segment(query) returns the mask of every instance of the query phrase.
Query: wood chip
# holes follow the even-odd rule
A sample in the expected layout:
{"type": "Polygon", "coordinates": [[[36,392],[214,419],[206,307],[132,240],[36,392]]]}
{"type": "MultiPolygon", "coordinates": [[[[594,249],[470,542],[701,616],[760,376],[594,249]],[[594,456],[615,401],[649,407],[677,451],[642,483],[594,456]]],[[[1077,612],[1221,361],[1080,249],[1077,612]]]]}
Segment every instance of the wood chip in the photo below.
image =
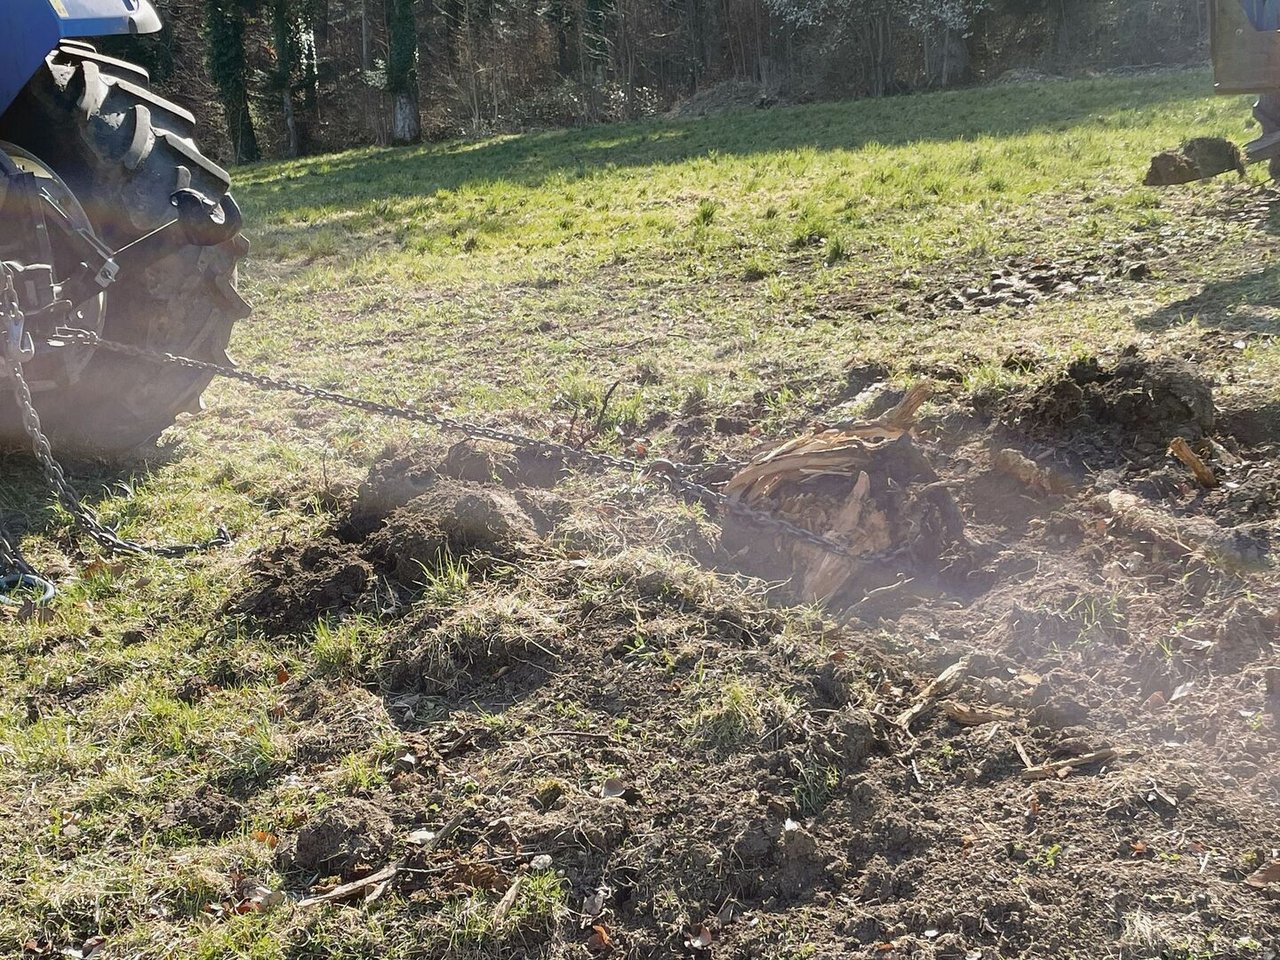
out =
{"type": "Polygon", "coordinates": [[[523,882],[523,877],[517,877],[512,883],[494,909],[493,918],[495,924],[500,923],[505,917],[513,905],[523,882]]]}
{"type": "Polygon", "coordinates": [[[999,721],[1012,719],[1015,715],[1012,709],[990,706],[974,706],[955,700],[948,700],[942,704],[943,710],[952,721],[963,726],[976,726],[999,721]]]}
{"type": "Polygon", "coordinates": [[[368,893],[381,886],[385,890],[385,884],[395,877],[405,864],[405,858],[400,858],[376,872],[358,880],[340,885],[322,894],[306,898],[298,902],[297,907],[303,909],[327,903],[337,902],[368,893]]]}
{"type": "Polygon", "coordinates": [[[1023,778],[1031,780],[1062,778],[1072,773],[1078,768],[1108,761],[1118,756],[1118,751],[1111,748],[1104,748],[1061,760],[1028,767],[1022,773],[1023,778]]]}
{"type": "Polygon", "coordinates": [[[966,657],[952,664],[945,669],[921,691],[911,706],[899,714],[894,723],[907,730],[911,723],[932,709],[940,698],[950,693],[960,684],[969,667],[969,659],[966,657]]]}
{"type": "Polygon", "coordinates": [[[1212,489],[1218,487],[1218,480],[1214,472],[1191,448],[1187,441],[1181,437],[1175,437],[1171,442],[1168,448],[1168,453],[1175,457],[1191,471],[1199,483],[1205,488],[1212,489]]]}
{"type": "Polygon", "coordinates": [[[1051,472],[1017,451],[1010,448],[1005,448],[996,452],[992,457],[991,465],[993,470],[1011,477],[1036,492],[1051,494],[1060,494],[1069,490],[1072,486],[1062,475],[1051,472]]]}

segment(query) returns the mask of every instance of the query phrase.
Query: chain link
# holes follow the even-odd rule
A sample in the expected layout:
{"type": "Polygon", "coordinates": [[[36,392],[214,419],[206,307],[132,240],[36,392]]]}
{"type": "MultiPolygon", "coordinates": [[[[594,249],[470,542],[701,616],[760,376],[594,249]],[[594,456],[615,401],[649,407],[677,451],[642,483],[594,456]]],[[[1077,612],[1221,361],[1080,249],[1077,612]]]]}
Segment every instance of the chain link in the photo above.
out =
{"type": "Polygon", "coordinates": [[[63,469],[53,455],[49,442],[43,431],[21,363],[10,355],[6,355],[5,363],[24,429],[31,441],[33,454],[56,497],[81,529],[102,546],[113,553],[140,554],[177,558],[229,543],[231,538],[225,529],[220,528],[214,537],[204,542],[157,545],[143,543],[123,538],[100,520],[92,509],[82,502],[67,480],[63,469]]]}
{"type": "MultiPolygon", "coordinates": [[[[743,503],[692,479],[687,466],[661,459],[643,463],[629,458],[584,450],[551,440],[545,440],[440,414],[356,397],[289,379],[254,373],[231,366],[104,339],[94,331],[61,326],[46,340],[53,344],[78,344],[160,364],[176,365],[213,374],[273,391],[287,392],[386,417],[430,425],[444,431],[493,441],[538,454],[549,454],[568,462],[599,469],[618,471],[656,480],[672,491],[724,514],[731,514],[765,529],[773,530],[838,556],[868,558],[853,554],[845,544],[743,503]]],[[[60,470],[55,473],[45,469],[60,497],[66,485],[60,470]]],[[[32,433],[38,459],[52,461],[52,456],[43,457],[32,433]]],[[[27,392],[25,407],[34,415],[27,392]]],[[[47,455],[47,441],[42,445],[47,455]]]]}

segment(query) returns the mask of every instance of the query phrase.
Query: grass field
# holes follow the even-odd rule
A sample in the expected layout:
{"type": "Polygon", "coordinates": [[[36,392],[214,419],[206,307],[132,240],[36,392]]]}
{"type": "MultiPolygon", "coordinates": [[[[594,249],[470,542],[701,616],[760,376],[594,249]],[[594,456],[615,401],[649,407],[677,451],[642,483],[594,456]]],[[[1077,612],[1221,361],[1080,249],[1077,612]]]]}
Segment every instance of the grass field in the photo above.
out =
{"type": "MultiPolygon", "coordinates": [[[[938,408],[1043,376],[1076,358],[1140,341],[1178,352],[1206,333],[1273,333],[1280,285],[1267,225],[1231,215],[1260,188],[1262,174],[1159,191],[1139,186],[1150,154],[1200,134],[1247,140],[1252,122],[1243,98],[1212,98],[1207,73],[1185,72],[1024,85],[393,149],[366,149],[234,171],[252,248],[241,286],[256,311],[236,332],[230,353],[242,364],[353,393],[422,406],[558,438],[590,422],[596,448],[710,458],[814,422],[852,416],[847,369],[880,366],[898,386],[928,375],[942,383],[938,408]],[[1026,307],[957,312],[927,306],[1011,263],[1065,265],[1084,274],[1120,269],[1119,277],[1026,307]],[[751,420],[753,435],[710,434],[692,443],[676,429],[689,411],[751,420]]],[[[518,935],[505,933],[462,900],[426,905],[406,895],[364,907],[210,917],[236,870],[284,888],[267,836],[284,836],[335,797],[387,798],[405,736],[443,719],[427,710],[409,725],[385,723],[317,763],[301,742],[320,733],[276,711],[283,682],[377,690],[374,666],[401,627],[366,617],[269,638],[222,612],[256,550],[318,530],[378,457],[425,441],[426,431],[216,382],[203,412],[182,420],[151,457],[124,468],[71,464],[73,482],[125,534],[151,540],[199,538],[221,523],[234,535],[232,546],[184,561],[103,559],[44,498],[38,472],[20,456],[0,462],[0,505],[32,562],[62,586],[50,616],[0,625],[0,952],[79,946],[102,934],[110,957],[514,956],[563,920],[567,893],[553,873],[531,873],[510,910],[518,935]],[[210,840],[165,819],[165,808],[206,784],[223,786],[243,804],[234,830],[210,840]]],[[[710,739],[763,733],[783,692],[749,684],[689,704],[688,735],[710,739]]],[[[1280,403],[1274,340],[1260,336],[1215,367],[1225,395],[1280,403]]],[[[499,734],[529,721],[462,705],[450,708],[499,734]]],[[[816,956],[802,929],[785,929],[765,955],[816,956]]],[[[432,584],[442,603],[467,591],[465,572],[432,584]]],[[[423,823],[438,826],[448,811],[421,810],[423,823]]]]}

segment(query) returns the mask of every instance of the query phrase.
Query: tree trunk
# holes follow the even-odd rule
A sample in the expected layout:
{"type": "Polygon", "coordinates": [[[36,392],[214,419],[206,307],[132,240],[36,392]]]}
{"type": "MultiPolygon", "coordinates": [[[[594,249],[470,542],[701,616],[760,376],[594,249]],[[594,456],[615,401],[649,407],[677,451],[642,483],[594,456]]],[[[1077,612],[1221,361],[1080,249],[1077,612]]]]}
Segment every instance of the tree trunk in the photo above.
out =
{"type": "Polygon", "coordinates": [[[300,156],[301,148],[293,99],[293,56],[296,45],[294,34],[297,26],[292,18],[288,0],[274,0],[271,10],[276,66],[273,82],[281,100],[283,122],[286,134],[286,155],[291,158],[300,156]]]}
{"type": "Polygon", "coordinates": [[[391,137],[393,143],[412,143],[421,140],[421,121],[418,96],[417,55],[418,41],[416,19],[413,0],[386,0],[386,14],[388,35],[387,92],[392,96],[393,110],[391,137]]]}
{"type": "Polygon", "coordinates": [[[236,162],[250,162],[258,160],[261,156],[254,129],[247,96],[245,47],[244,40],[245,25],[243,11],[234,0],[205,0],[205,30],[208,42],[207,57],[211,76],[223,100],[228,134],[236,162]]]}
{"type": "Polygon", "coordinates": [[[403,92],[393,97],[393,113],[391,135],[393,143],[413,143],[421,139],[421,122],[417,97],[408,92],[403,92]]]}

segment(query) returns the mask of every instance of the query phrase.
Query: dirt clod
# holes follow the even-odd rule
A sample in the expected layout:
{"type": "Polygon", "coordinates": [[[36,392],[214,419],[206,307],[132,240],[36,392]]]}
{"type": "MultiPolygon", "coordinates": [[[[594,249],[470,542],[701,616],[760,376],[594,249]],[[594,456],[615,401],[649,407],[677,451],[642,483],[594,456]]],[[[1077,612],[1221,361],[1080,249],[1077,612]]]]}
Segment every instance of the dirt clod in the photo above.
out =
{"type": "Polygon", "coordinates": [[[1246,171],[1243,153],[1236,144],[1223,138],[1211,137],[1198,137],[1188,140],[1178,151],[1164,151],[1154,155],[1143,183],[1148,186],[1162,186],[1180,184],[1213,177],[1226,172],[1234,171],[1244,178],[1246,171]]]}
{"type": "Polygon", "coordinates": [[[220,792],[208,784],[203,784],[192,796],[172,801],[166,805],[162,814],[156,823],[156,828],[162,831],[187,829],[191,831],[204,840],[219,840],[241,829],[245,821],[246,811],[242,804],[220,792]]]}
{"type": "Polygon", "coordinates": [[[323,615],[337,613],[356,607],[375,580],[374,569],[354,549],[338,541],[327,539],[304,545],[286,544],[271,549],[257,557],[249,576],[249,585],[243,594],[229,605],[230,612],[249,618],[270,632],[281,633],[308,627],[323,615]]]}
{"type": "Polygon", "coordinates": [[[358,873],[379,867],[386,858],[393,835],[392,820],[383,808],[369,801],[348,799],[333,804],[323,809],[299,830],[291,846],[284,854],[285,862],[294,868],[329,875],[339,875],[345,880],[354,878],[358,873]]]}
{"type": "Polygon", "coordinates": [[[367,556],[378,563],[400,583],[410,585],[421,582],[425,575],[438,568],[445,558],[472,553],[485,553],[503,557],[518,556],[525,545],[538,538],[533,523],[508,492],[467,482],[438,481],[432,488],[392,511],[386,518],[382,527],[369,538],[365,546],[367,556]]]}

